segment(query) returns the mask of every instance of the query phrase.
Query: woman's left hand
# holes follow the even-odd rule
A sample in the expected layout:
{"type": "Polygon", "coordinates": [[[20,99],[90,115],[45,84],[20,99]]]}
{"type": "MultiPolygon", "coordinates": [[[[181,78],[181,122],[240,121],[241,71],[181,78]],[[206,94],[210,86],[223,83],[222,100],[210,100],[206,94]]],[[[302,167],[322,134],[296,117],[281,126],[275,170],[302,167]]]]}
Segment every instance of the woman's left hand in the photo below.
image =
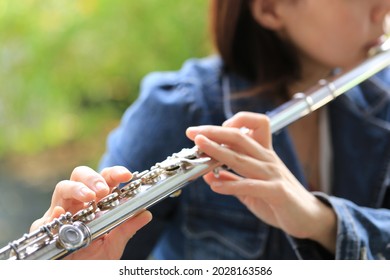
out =
{"type": "Polygon", "coordinates": [[[240,112],[224,123],[223,127],[213,126],[206,126],[192,127],[187,130],[187,136],[192,139],[201,151],[235,171],[238,175],[226,170],[220,171],[218,179],[212,172],[204,176],[205,180],[216,193],[235,196],[253,213],[260,219],[269,224],[276,227],[297,238],[307,238],[316,240],[331,251],[335,251],[336,217],[334,211],[305,189],[284,164],[273,150],[269,121],[267,116],[260,114],[245,112],[240,112]],[[248,128],[244,134],[242,127],[248,128]]]}
{"type": "MultiPolygon", "coordinates": [[[[84,208],[92,200],[98,201],[105,196],[116,186],[120,183],[129,181],[132,177],[130,171],[123,167],[119,166],[115,166],[104,169],[100,174],[86,166],[79,166],[74,169],[69,180],[62,181],[57,184],[52,195],[51,205],[43,216],[35,221],[31,226],[30,231],[34,231],[39,227],[68,212],[75,214],[79,210],[84,208]]],[[[66,259],[77,259],[81,260],[90,259],[119,259],[122,255],[124,249],[129,239],[152,219],[151,213],[147,210],[141,213],[124,222],[101,237],[93,241],[86,247],[78,250],[66,257],[66,259]]]]}

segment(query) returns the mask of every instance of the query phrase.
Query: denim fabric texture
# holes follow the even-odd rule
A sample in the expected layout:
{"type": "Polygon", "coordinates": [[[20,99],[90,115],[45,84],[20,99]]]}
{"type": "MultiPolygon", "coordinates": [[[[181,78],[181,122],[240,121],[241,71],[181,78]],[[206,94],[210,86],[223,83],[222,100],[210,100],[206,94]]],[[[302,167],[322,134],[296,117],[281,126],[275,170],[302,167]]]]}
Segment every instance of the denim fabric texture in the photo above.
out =
{"type": "MultiPolygon", "coordinates": [[[[295,239],[278,230],[267,225],[253,215],[234,197],[213,193],[201,177],[185,187],[181,196],[164,200],[151,208],[154,218],[152,222],[134,236],[127,245],[123,259],[144,259],[151,255],[158,259],[372,259],[390,259],[390,147],[390,71],[386,69],[328,104],[333,151],[331,194],[315,193],[319,198],[334,208],[338,219],[337,248],[334,257],[313,241],[295,239]]],[[[124,114],[120,125],[108,136],[107,149],[100,163],[100,168],[116,165],[124,165],[132,171],[143,171],[183,148],[193,147],[193,143],[184,135],[187,127],[207,124],[220,125],[225,120],[224,103],[222,88],[222,62],[216,55],[208,58],[187,60],[180,71],[151,73],[143,79],[139,97],[124,114]]],[[[273,135],[273,145],[276,152],[290,170],[305,187],[306,183],[287,131],[283,129],[273,135]]],[[[266,113],[274,108],[272,102],[258,97],[230,101],[233,113],[243,110],[266,113]]],[[[250,86],[246,81],[232,75],[229,80],[232,91],[244,90],[250,86]]]]}

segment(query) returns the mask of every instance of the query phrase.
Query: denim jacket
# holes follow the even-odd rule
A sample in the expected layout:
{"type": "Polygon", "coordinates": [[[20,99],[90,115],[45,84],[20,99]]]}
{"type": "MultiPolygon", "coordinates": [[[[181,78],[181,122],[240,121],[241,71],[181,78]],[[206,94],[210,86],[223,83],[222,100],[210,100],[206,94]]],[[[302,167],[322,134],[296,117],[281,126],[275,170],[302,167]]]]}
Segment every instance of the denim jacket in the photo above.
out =
{"type": "MultiPolygon", "coordinates": [[[[186,186],[179,197],[166,199],[151,208],[154,218],[152,222],[136,234],[129,242],[123,255],[123,259],[143,259],[151,255],[159,259],[322,259],[326,258],[345,259],[390,259],[390,73],[387,69],[332,101],[328,106],[333,158],[331,188],[330,194],[314,193],[334,210],[337,216],[337,242],[335,255],[331,255],[314,241],[292,238],[278,229],[269,226],[254,216],[235,197],[220,195],[212,192],[203,179],[199,178],[186,186]]],[[[207,124],[220,125],[226,118],[226,98],[223,91],[222,74],[222,62],[217,56],[200,59],[190,59],[178,72],[161,72],[148,74],[142,82],[139,98],[130,106],[123,116],[121,123],[108,137],[107,150],[100,163],[100,168],[116,165],[124,165],[132,171],[143,171],[183,148],[191,148],[194,144],[184,135],[187,127],[207,124]]],[[[278,155],[302,184],[307,185],[287,131],[283,129],[273,135],[273,146],[278,155]]],[[[232,103],[233,113],[241,109],[264,113],[273,109],[273,104],[259,97],[232,103]]],[[[232,91],[244,88],[249,85],[238,77],[228,76],[232,91]]]]}

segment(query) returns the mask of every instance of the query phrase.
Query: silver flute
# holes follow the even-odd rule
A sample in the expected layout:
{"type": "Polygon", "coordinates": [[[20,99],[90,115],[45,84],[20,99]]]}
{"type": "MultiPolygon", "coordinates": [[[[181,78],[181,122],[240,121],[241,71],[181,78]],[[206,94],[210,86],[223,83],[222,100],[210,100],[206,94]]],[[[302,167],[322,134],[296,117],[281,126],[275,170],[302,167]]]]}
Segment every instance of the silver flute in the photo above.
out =
{"type": "MultiPolygon", "coordinates": [[[[222,164],[209,157],[195,146],[191,148],[186,148],[170,156],[165,160],[142,172],[135,172],[131,181],[120,187],[114,188],[111,193],[98,202],[92,201],[86,207],[75,214],[67,213],[34,231],[25,234],[20,238],[11,242],[0,250],[0,260],[38,260],[61,259],[88,245],[93,241],[99,238],[127,220],[169,196],[174,197],[178,195],[183,187],[192,181],[206,174],[211,171],[215,171],[221,168],[222,164]]],[[[305,93],[298,93],[289,101],[269,113],[271,129],[273,133],[287,126],[293,122],[311,113],[390,65],[390,43],[388,39],[373,51],[372,55],[358,66],[347,72],[326,80],[320,80],[317,85],[305,93]]]]}

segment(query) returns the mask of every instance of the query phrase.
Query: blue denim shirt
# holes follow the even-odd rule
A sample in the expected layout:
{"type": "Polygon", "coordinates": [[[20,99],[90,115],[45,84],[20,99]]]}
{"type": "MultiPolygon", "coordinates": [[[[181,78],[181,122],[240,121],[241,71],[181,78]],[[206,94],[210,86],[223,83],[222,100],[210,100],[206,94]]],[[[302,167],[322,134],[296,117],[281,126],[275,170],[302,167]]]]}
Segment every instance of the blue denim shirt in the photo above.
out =
{"type": "MultiPolygon", "coordinates": [[[[337,215],[338,222],[336,255],[332,256],[314,241],[294,239],[278,229],[268,226],[248,211],[235,197],[215,194],[200,177],[185,187],[181,196],[164,200],[151,208],[154,220],[131,239],[122,258],[143,259],[151,254],[158,259],[302,259],[332,258],[341,259],[373,259],[390,258],[390,86],[390,71],[385,70],[339,97],[328,106],[333,151],[331,194],[315,193],[318,197],[333,208],[337,215]]],[[[140,96],[126,111],[119,127],[109,135],[107,149],[99,167],[122,165],[133,171],[143,171],[183,148],[190,148],[194,145],[185,135],[186,127],[208,124],[219,125],[226,119],[222,81],[222,63],[217,56],[201,59],[193,59],[186,62],[180,71],[174,72],[151,73],[142,80],[140,96]]],[[[283,129],[273,136],[273,147],[281,159],[302,184],[306,183],[287,131],[283,129]]],[[[273,109],[272,103],[258,97],[232,103],[233,113],[242,109],[265,113],[273,109]]],[[[246,82],[235,76],[229,76],[231,90],[238,90],[249,86],[246,82]]]]}

